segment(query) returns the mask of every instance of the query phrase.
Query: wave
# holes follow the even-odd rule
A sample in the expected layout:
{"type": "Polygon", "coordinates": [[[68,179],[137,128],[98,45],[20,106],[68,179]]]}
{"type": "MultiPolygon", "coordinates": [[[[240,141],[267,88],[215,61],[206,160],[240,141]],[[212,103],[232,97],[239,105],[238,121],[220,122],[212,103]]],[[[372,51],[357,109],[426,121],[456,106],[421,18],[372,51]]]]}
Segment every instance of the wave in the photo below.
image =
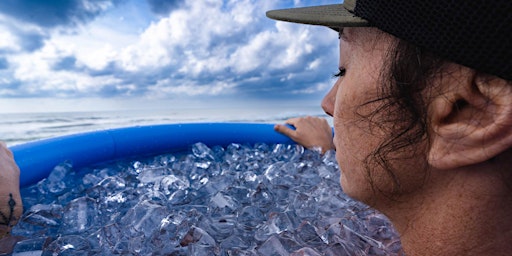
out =
{"type": "Polygon", "coordinates": [[[0,121],[0,140],[5,141],[9,146],[35,140],[69,134],[139,125],[147,125],[177,123],[222,122],[244,122],[267,123],[278,123],[294,117],[307,115],[327,117],[319,107],[303,107],[286,109],[278,108],[223,108],[210,109],[204,108],[176,110],[146,110],[128,111],[94,112],[39,113],[29,113],[4,115],[0,121]]]}
{"type": "Polygon", "coordinates": [[[97,124],[93,123],[77,123],[79,124],[75,124],[65,125],[55,126],[43,127],[42,130],[62,129],[67,129],[85,127],[90,126],[94,126],[97,124]]]}

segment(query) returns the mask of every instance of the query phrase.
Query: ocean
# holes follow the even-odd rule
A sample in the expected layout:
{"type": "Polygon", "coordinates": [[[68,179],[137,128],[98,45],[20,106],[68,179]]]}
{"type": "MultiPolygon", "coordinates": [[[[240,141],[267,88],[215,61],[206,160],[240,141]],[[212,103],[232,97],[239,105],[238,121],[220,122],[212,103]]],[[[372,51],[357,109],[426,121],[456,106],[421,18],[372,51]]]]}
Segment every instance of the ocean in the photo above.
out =
{"type": "Polygon", "coordinates": [[[32,141],[58,136],[91,131],[140,125],[212,122],[239,122],[262,123],[280,123],[289,118],[308,115],[313,116],[327,117],[319,105],[294,105],[278,106],[269,104],[268,106],[261,106],[253,107],[247,106],[225,107],[214,107],[192,108],[180,107],[160,109],[152,109],[80,112],[42,112],[12,113],[6,113],[0,114],[0,139],[10,146],[32,141]]]}

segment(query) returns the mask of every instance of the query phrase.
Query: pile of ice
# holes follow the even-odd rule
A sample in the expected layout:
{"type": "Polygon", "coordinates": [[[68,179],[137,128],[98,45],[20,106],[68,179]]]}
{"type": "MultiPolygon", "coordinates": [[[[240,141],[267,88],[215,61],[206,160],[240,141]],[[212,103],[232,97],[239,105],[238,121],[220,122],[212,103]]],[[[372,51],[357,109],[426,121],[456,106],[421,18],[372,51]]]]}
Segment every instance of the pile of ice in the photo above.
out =
{"type": "Polygon", "coordinates": [[[26,211],[12,234],[26,238],[16,244],[13,255],[39,251],[44,255],[280,255],[401,255],[400,241],[388,220],[381,214],[347,197],[339,187],[339,171],[332,151],[323,155],[296,145],[249,145],[232,144],[226,147],[208,147],[201,143],[196,143],[189,154],[168,154],[144,159],[119,161],[92,168],[75,171],[68,162],[57,166],[49,177],[22,191],[26,211]]]}

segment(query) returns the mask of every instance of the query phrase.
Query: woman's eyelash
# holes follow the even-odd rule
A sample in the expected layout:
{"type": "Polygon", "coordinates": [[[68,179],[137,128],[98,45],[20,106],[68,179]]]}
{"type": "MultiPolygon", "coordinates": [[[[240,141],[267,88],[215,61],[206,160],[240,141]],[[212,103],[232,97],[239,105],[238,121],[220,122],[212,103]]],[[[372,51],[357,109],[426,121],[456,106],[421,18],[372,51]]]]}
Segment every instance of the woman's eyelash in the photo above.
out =
{"type": "Polygon", "coordinates": [[[338,72],[333,75],[335,78],[341,77],[345,75],[346,71],[346,69],[342,68],[340,68],[338,72]]]}

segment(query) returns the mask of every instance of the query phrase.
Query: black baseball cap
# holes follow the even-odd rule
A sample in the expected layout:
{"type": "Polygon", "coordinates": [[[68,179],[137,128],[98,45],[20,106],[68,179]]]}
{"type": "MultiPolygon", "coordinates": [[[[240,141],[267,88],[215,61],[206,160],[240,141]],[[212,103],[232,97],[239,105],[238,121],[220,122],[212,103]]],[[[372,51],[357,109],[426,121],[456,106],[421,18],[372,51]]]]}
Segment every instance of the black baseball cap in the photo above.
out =
{"type": "Polygon", "coordinates": [[[512,6],[512,0],[346,0],[341,4],[327,5],[267,11],[267,16],[272,19],[297,23],[326,26],[336,29],[343,27],[376,27],[386,32],[453,62],[493,75],[512,81],[512,6]]]}

